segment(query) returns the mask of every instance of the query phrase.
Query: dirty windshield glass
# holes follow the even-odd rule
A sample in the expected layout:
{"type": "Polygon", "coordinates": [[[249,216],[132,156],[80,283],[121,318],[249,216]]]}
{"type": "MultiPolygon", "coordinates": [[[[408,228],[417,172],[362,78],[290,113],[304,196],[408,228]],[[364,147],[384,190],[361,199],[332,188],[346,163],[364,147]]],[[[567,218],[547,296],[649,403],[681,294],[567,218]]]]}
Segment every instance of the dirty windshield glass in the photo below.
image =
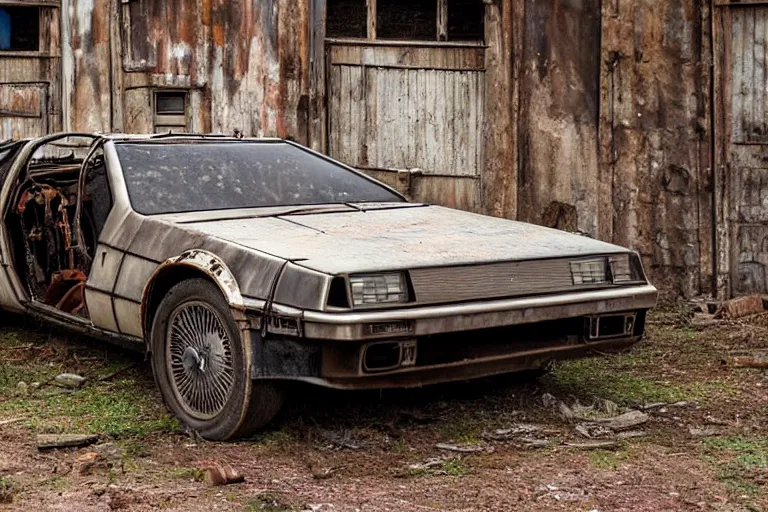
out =
{"type": "Polygon", "coordinates": [[[244,142],[199,143],[125,143],[116,145],[131,202],[135,211],[147,215],[196,211],[273,206],[353,202],[402,202],[401,198],[380,185],[297,147],[284,143],[244,142]]]}

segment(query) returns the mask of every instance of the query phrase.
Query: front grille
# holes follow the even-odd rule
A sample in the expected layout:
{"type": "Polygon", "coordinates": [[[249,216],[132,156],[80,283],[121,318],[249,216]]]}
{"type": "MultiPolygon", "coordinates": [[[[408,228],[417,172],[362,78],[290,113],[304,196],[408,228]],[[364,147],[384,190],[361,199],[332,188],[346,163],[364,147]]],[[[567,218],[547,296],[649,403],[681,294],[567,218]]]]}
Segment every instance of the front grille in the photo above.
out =
{"type": "Polygon", "coordinates": [[[570,264],[580,259],[561,259],[508,262],[470,266],[415,269],[409,271],[417,304],[426,304],[445,303],[529,295],[536,295],[592,288],[611,285],[586,282],[579,285],[574,283],[570,264]]]}

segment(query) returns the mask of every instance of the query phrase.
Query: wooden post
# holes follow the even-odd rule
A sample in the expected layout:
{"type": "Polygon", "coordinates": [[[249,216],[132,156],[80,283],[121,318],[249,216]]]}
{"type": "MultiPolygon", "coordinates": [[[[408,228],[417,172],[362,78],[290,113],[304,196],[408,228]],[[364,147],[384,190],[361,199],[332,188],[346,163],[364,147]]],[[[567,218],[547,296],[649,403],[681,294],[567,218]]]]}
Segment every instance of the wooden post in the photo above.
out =
{"type": "Polygon", "coordinates": [[[377,37],[377,0],[366,0],[367,2],[368,13],[367,26],[367,38],[370,40],[375,40],[377,37]]]}
{"type": "Polygon", "coordinates": [[[437,35],[438,41],[448,41],[448,11],[447,0],[438,0],[437,11],[437,35]]]}

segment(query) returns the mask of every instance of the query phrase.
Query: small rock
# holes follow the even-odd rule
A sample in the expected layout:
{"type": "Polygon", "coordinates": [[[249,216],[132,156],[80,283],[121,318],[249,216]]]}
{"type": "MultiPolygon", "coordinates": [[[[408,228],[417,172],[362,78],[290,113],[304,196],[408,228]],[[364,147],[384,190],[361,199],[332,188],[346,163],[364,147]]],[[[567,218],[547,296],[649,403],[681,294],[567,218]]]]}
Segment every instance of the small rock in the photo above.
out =
{"type": "Polygon", "coordinates": [[[550,407],[556,403],[557,401],[556,397],[549,393],[544,393],[541,398],[543,406],[546,407],[550,407]]]}
{"type": "Polygon", "coordinates": [[[61,387],[64,387],[74,389],[78,389],[83,386],[87,379],[77,374],[64,373],[59,375],[55,377],[55,383],[61,387]]]}
{"type": "Polygon", "coordinates": [[[39,382],[34,382],[29,385],[30,389],[36,390],[40,388],[41,387],[41,383],[39,382]]]}
{"type": "Polygon", "coordinates": [[[701,428],[693,427],[689,427],[689,432],[692,436],[697,437],[709,437],[719,435],[720,432],[718,428],[711,426],[706,426],[701,428]]]}

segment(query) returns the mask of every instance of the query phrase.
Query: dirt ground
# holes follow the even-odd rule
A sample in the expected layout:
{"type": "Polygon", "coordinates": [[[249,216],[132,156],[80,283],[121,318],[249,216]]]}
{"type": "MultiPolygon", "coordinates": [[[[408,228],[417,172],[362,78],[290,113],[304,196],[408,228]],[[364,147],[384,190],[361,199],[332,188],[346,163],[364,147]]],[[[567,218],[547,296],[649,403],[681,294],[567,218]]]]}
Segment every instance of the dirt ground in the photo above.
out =
{"type": "Polygon", "coordinates": [[[147,365],[141,357],[36,326],[24,320],[4,317],[0,337],[0,504],[10,510],[176,510],[315,511],[528,510],[621,511],[669,510],[768,511],[768,376],[765,370],[737,368],[727,363],[731,351],[768,348],[768,314],[696,327],[690,323],[690,306],[666,306],[652,314],[647,339],[628,353],[560,364],[540,380],[508,377],[404,391],[349,393],[294,386],[287,407],[270,430],[238,443],[210,444],[184,432],[162,407],[147,365]],[[88,433],[100,436],[92,446],[40,452],[35,437],[42,433],[88,433]],[[245,476],[245,483],[217,487],[206,484],[204,467],[227,463],[245,476]],[[89,378],[84,388],[71,392],[50,383],[61,372],[76,372],[89,378]],[[640,424],[609,430],[604,421],[629,411],[640,424]],[[608,440],[602,449],[586,444],[608,440]]]}

